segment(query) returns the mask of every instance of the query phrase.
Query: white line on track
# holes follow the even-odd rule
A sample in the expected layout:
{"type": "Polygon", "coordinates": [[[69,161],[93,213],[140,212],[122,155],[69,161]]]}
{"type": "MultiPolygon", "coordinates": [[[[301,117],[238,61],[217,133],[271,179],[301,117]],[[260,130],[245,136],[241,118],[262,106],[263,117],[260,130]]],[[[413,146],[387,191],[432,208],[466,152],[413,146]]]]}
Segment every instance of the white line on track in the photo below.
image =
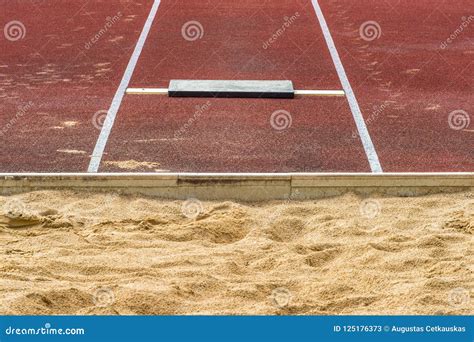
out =
{"type": "Polygon", "coordinates": [[[104,152],[107,141],[123,98],[133,73],[142,50],[160,4],[161,0],[155,0],[133,52],[118,88],[112,101],[94,149],[88,168],[88,172],[97,172],[104,152]]]}
{"type": "Polygon", "coordinates": [[[168,88],[128,88],[126,91],[127,94],[143,94],[162,95],[168,95],[168,88]]]}
{"type": "MultiPolygon", "coordinates": [[[[344,90],[294,90],[294,95],[313,96],[345,96],[344,90]]],[[[127,88],[126,92],[127,94],[144,95],[168,95],[168,88],[127,88]]]]}
{"type": "Polygon", "coordinates": [[[341,83],[345,92],[355,123],[371,168],[372,172],[377,173],[383,172],[380,162],[360,109],[356,98],[349,81],[338,53],[333,40],[329,29],[321,9],[317,0],[312,0],[312,3],[322,30],[334,64],[341,83]]]}
{"type": "Polygon", "coordinates": [[[345,94],[344,90],[295,90],[295,95],[310,96],[345,96],[345,94]]]}

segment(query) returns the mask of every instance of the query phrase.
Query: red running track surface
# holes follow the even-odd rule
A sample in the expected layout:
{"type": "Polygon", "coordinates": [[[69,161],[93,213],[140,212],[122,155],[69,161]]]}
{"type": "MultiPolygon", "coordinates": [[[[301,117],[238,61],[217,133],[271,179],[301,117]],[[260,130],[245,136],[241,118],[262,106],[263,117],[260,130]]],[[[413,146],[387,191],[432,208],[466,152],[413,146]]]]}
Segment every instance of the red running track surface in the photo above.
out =
{"type": "MultiPolygon", "coordinates": [[[[202,172],[275,172],[370,171],[361,143],[354,143],[351,134],[356,129],[346,100],[342,98],[299,98],[294,100],[188,99],[130,95],[126,97],[118,114],[118,120],[109,139],[101,171],[120,171],[120,161],[137,160],[156,163],[152,170],[202,172]],[[291,121],[291,126],[281,131],[271,126],[271,115],[281,110],[291,121]],[[207,104],[208,108],[194,121],[196,106],[207,104]],[[184,125],[191,119],[193,123],[189,128],[184,125]],[[183,128],[183,133],[176,136],[183,128]]],[[[163,1],[131,82],[131,87],[167,87],[169,79],[291,79],[297,89],[341,89],[340,83],[312,6],[309,2],[283,1],[279,2],[227,1],[216,2],[190,1],[183,2],[163,1]],[[200,23],[202,30],[202,39],[188,40],[193,36],[183,36],[182,27],[191,21],[200,23]],[[287,21],[288,25],[284,33],[268,46],[263,45],[287,21]]],[[[138,170],[147,171],[148,167],[144,166],[138,170]]]]}
{"type": "Polygon", "coordinates": [[[427,172],[474,171],[474,93],[473,89],[474,69],[474,21],[472,0],[449,1],[412,0],[386,1],[319,0],[327,21],[365,118],[384,171],[401,172],[427,172]],[[380,27],[380,38],[369,41],[361,39],[359,29],[366,21],[376,21],[380,27]],[[450,35],[456,35],[455,39],[443,48],[450,35]],[[457,33],[461,26],[462,31],[457,33]]]}
{"type": "Polygon", "coordinates": [[[93,124],[94,113],[108,109],[140,33],[151,6],[152,1],[128,2],[116,0],[98,1],[70,1],[66,0],[44,1],[1,1],[0,22],[1,28],[0,53],[0,172],[39,172],[86,171],[99,131],[93,124]],[[12,20],[21,21],[26,31],[23,39],[12,41],[5,39],[3,27],[12,20]],[[87,49],[86,44],[98,34],[100,38],[87,49]],[[107,27],[107,22],[113,22],[112,27],[107,27]]]}
{"type": "Polygon", "coordinates": [[[102,165],[102,171],[120,171],[119,162],[129,160],[144,161],[158,163],[153,168],[137,167],[143,171],[149,170],[203,172],[268,172],[369,171],[368,163],[360,143],[354,143],[352,133],[356,128],[344,98],[300,98],[293,100],[249,99],[209,99],[169,98],[164,96],[128,97],[119,114],[120,118],[113,130],[102,165]],[[272,127],[271,114],[278,111],[282,121],[275,120],[272,127]],[[312,112],[311,107],[319,109],[312,112]]]}

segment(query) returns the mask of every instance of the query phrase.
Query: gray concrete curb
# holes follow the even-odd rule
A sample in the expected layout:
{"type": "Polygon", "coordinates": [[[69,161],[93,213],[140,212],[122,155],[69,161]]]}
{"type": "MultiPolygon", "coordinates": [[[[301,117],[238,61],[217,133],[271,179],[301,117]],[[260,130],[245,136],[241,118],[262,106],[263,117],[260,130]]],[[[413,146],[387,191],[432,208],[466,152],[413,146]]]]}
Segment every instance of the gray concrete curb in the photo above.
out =
{"type": "Polygon", "coordinates": [[[385,173],[381,174],[365,173],[254,173],[159,173],[18,173],[12,174],[0,173],[0,188],[3,194],[40,190],[56,190],[60,189],[105,191],[112,192],[145,194],[170,199],[183,199],[194,197],[204,200],[231,200],[254,201],[278,199],[292,199],[296,200],[318,198],[338,195],[350,191],[362,194],[378,193],[388,195],[413,196],[431,193],[463,191],[472,191],[474,187],[474,173],[385,173]]]}

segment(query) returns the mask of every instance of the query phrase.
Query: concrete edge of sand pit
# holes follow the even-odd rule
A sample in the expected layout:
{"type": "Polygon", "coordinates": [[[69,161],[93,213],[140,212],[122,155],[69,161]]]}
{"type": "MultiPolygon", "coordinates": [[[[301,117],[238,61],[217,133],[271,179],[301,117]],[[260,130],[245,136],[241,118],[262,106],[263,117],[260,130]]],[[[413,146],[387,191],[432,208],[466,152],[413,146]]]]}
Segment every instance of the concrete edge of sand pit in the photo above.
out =
{"type": "Polygon", "coordinates": [[[285,199],[299,200],[335,196],[348,192],[352,192],[364,195],[374,194],[400,196],[413,196],[443,192],[474,191],[474,173],[385,173],[381,174],[367,173],[202,173],[59,173],[0,173],[0,187],[2,195],[41,190],[83,190],[113,192],[127,194],[140,194],[154,196],[166,199],[178,199],[197,198],[203,200],[232,200],[253,201],[285,199]]]}

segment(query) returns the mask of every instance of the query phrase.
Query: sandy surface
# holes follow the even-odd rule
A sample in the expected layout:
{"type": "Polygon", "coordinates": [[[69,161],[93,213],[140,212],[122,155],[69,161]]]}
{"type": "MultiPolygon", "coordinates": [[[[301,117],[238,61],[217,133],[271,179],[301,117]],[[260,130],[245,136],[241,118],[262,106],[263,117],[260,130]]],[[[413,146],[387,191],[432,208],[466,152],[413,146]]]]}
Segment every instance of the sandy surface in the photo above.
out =
{"type": "Polygon", "coordinates": [[[251,204],[228,202],[166,201],[136,196],[48,191],[0,197],[0,314],[473,314],[473,265],[474,195],[470,193],[447,194],[413,198],[397,198],[389,197],[364,199],[353,194],[314,201],[280,201],[251,204]]]}
{"type": "Polygon", "coordinates": [[[142,168],[150,169],[154,169],[156,172],[163,171],[157,168],[161,165],[159,163],[153,162],[139,162],[135,160],[127,160],[125,161],[106,161],[105,164],[108,165],[117,167],[124,170],[136,170],[142,168]]]}

